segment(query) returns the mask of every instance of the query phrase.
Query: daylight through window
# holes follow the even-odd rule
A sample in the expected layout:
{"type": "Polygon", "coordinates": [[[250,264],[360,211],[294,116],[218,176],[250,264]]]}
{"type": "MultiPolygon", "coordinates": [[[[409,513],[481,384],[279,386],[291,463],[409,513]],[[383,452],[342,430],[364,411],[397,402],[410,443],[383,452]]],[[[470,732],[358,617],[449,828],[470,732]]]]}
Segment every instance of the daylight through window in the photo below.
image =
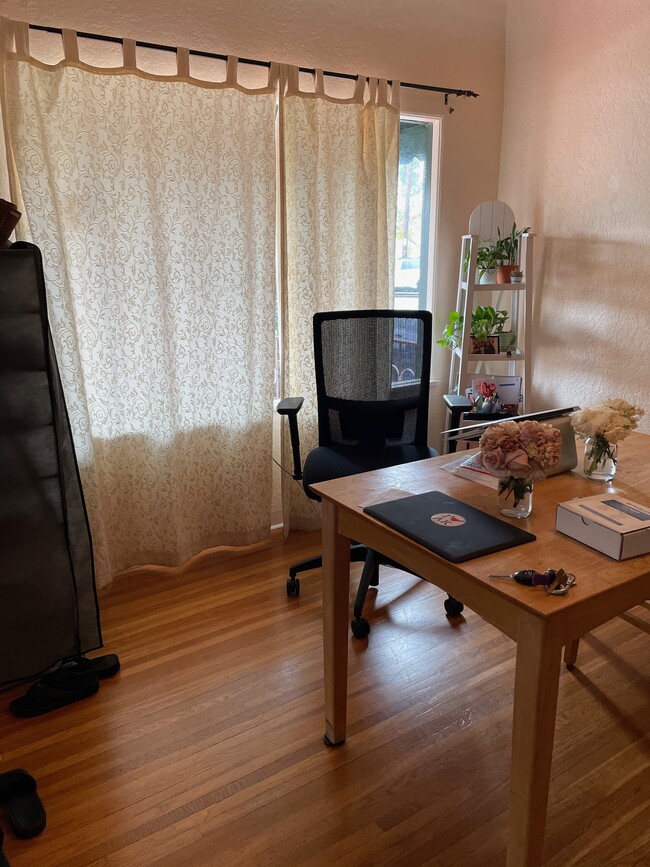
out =
{"type": "Polygon", "coordinates": [[[439,119],[403,117],[400,124],[400,140],[394,291],[394,308],[412,310],[430,308],[434,245],[433,240],[436,221],[435,207],[437,199],[437,187],[439,143],[439,119]]]}

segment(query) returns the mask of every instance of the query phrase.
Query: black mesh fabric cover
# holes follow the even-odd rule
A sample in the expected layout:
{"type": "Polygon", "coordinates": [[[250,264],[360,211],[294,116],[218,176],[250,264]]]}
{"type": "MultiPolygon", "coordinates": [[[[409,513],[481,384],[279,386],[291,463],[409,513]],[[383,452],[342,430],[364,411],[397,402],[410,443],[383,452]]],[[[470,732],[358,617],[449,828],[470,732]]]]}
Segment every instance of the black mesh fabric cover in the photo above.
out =
{"type": "Polygon", "coordinates": [[[20,242],[0,251],[0,685],[36,676],[60,660],[102,646],[93,564],[91,539],[69,423],[48,324],[45,291],[40,251],[32,245],[20,242]]]}
{"type": "Polygon", "coordinates": [[[432,317],[428,311],[361,310],[314,314],[314,345],[319,429],[319,445],[308,453],[303,470],[303,487],[308,497],[319,500],[310,486],[318,482],[433,457],[438,453],[427,445],[429,381],[432,334],[432,317]]]}
{"type": "Polygon", "coordinates": [[[366,310],[317,314],[314,318],[314,339],[320,447],[340,444],[367,448],[406,445],[426,445],[431,351],[431,314],[425,311],[366,310]]]}

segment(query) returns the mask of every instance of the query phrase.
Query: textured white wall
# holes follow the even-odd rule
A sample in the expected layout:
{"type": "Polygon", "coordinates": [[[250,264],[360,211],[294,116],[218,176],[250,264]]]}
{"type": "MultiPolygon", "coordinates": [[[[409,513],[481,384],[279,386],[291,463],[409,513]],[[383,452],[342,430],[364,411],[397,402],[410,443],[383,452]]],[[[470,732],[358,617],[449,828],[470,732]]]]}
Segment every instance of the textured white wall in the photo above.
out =
{"type": "MultiPolygon", "coordinates": [[[[511,0],[508,10],[506,79],[499,197],[511,204],[520,224],[531,224],[538,234],[534,314],[533,408],[576,402],[584,406],[608,396],[620,396],[650,409],[650,358],[647,352],[650,302],[650,7],[646,0],[526,0],[511,0]]],[[[643,419],[642,428],[650,432],[650,415],[643,419]]]]}
{"type": "MultiPolygon", "coordinates": [[[[443,116],[439,246],[436,273],[435,329],[438,334],[455,302],[460,235],[466,231],[469,214],[478,202],[497,196],[502,121],[505,32],[505,0],[372,0],[278,0],[272,3],[261,0],[191,0],[180,5],[176,0],[116,0],[103,4],[77,0],[0,0],[0,15],[33,23],[119,36],[307,66],[479,91],[479,100],[450,100],[456,111],[449,116],[440,96],[402,88],[402,110],[443,116]]],[[[436,347],[434,355],[434,377],[440,381],[432,388],[431,443],[437,446],[444,423],[441,395],[447,388],[449,351],[436,347]]]]}

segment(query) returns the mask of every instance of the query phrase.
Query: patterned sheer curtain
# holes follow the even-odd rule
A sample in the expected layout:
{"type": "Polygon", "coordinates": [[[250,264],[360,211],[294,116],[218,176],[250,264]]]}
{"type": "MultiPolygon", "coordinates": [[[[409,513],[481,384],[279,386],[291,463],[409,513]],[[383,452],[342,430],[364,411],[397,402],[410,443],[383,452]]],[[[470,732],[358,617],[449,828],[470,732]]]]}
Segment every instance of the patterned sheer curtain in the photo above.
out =
{"type": "MultiPolygon", "coordinates": [[[[336,98],[325,93],[323,73],[316,71],[314,92],[301,91],[298,69],[285,70],[282,107],[282,153],[285,230],[282,333],[283,395],[292,396],[303,395],[306,399],[300,414],[301,449],[303,456],[318,443],[312,331],[312,317],[316,311],[388,307],[391,294],[394,256],[399,148],[399,85],[395,82],[389,92],[388,82],[358,78],[352,98],[336,98]]],[[[296,527],[311,529],[318,524],[318,514],[299,486],[287,477],[283,479],[284,532],[296,527]]],[[[283,466],[291,466],[291,453],[286,430],[283,445],[283,466]]]]}
{"type": "Polygon", "coordinates": [[[269,536],[271,509],[275,305],[276,115],[277,86],[274,66],[264,87],[252,91],[238,84],[236,61],[230,60],[225,83],[204,82],[191,77],[188,51],[178,49],[176,75],[158,76],[137,69],[135,44],[125,40],[120,68],[97,68],[80,61],[76,34],[64,32],[65,59],[49,66],[30,56],[27,25],[3,23],[3,107],[13,194],[23,213],[20,236],[40,246],[46,270],[49,313],[92,529],[100,585],[116,571],[140,563],[175,565],[209,546],[250,544],[269,536]]]}

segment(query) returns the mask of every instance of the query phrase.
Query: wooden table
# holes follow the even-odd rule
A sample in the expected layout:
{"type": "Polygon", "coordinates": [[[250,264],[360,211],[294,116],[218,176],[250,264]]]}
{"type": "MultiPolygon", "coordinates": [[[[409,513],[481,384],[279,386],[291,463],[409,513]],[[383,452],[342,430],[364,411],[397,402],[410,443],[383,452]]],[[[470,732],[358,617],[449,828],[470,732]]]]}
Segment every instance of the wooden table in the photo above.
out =
{"type": "Polygon", "coordinates": [[[650,597],[650,555],[618,562],[554,530],[556,503],[574,498],[612,491],[650,506],[650,436],[633,434],[619,446],[619,471],[611,484],[594,482],[574,473],[564,473],[535,484],[531,517],[514,523],[535,534],[537,541],[459,564],[450,563],[362,512],[363,505],[392,498],[391,488],[417,493],[440,490],[497,516],[496,491],[455,476],[440,468],[447,456],[312,485],[323,501],[323,593],[325,710],[326,742],[334,746],[343,743],[346,735],[347,677],[349,629],[349,546],[351,538],[372,547],[454,596],[517,643],[513,726],[507,867],[534,867],[541,864],[552,755],[562,647],[568,664],[574,662],[580,636],[650,597]],[[548,596],[542,589],[488,579],[489,574],[506,574],[521,568],[543,569],[561,567],[576,574],[577,583],[566,597],[548,596]]]}

